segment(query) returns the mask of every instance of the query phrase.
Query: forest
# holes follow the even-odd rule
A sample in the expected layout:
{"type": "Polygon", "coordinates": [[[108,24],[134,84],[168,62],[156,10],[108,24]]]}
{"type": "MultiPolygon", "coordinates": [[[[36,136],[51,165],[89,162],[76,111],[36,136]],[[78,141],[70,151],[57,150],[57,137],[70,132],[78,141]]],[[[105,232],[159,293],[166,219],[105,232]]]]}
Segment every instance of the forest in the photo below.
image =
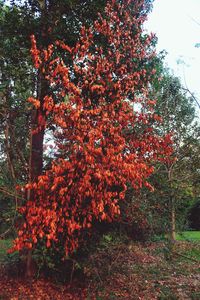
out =
{"type": "Polygon", "coordinates": [[[183,85],[182,81],[165,63],[166,52],[157,50],[158,37],[147,31],[144,26],[154,5],[154,0],[24,0],[0,1],[0,218],[0,299],[21,300],[72,299],[76,300],[183,299],[200,299],[200,124],[199,119],[200,103],[193,91],[183,85]]]}

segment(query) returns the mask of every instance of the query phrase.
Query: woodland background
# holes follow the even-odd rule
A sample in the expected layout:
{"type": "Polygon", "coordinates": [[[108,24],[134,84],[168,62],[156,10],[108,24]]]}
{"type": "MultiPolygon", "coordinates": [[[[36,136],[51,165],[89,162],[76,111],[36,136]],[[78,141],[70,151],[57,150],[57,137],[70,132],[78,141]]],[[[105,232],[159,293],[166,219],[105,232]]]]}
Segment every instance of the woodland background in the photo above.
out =
{"type": "MultiPolygon", "coordinates": [[[[142,27],[152,8],[153,0],[121,1],[111,1],[114,8],[116,3],[125,6],[133,21],[131,41],[136,45],[135,58],[128,56],[128,43],[120,47],[116,40],[122,38],[123,34],[114,30],[103,34],[104,18],[112,26],[116,17],[111,9],[110,20],[104,11],[108,1],[85,0],[45,1],[30,0],[28,1],[0,1],[0,28],[1,32],[0,47],[0,84],[0,229],[2,260],[2,269],[1,284],[6,292],[1,295],[1,299],[82,299],[150,299],[149,294],[154,299],[198,299],[200,288],[198,284],[200,253],[198,241],[200,226],[200,143],[199,103],[191,91],[185,89],[178,78],[164,65],[165,52],[156,53],[156,37],[147,33],[142,27]],[[59,184],[52,188],[59,176],[63,178],[62,188],[70,186],[77,190],[84,175],[69,177],[71,165],[62,172],[55,169],[59,160],[65,161],[69,158],[75,165],[83,161],[82,168],[87,165],[79,154],[73,156],[75,147],[80,141],[82,133],[75,135],[71,123],[62,124],[67,118],[62,109],[67,110],[73,93],[79,100],[76,88],[87,91],[80,98],[82,109],[89,112],[89,120],[93,120],[96,109],[102,109],[102,117],[106,112],[101,106],[100,99],[106,99],[107,110],[111,122],[118,120],[117,126],[125,124],[118,136],[124,139],[126,147],[141,159],[143,165],[134,164],[137,171],[137,180],[128,178],[125,171],[116,169],[108,162],[99,179],[95,167],[90,178],[94,176],[96,181],[91,181],[91,195],[83,188],[80,203],[75,205],[76,193],[71,191],[68,210],[74,211],[69,220],[78,215],[75,231],[66,230],[55,232],[50,222],[43,224],[44,216],[43,211],[30,211],[34,201],[42,206],[52,192],[51,202],[65,207],[59,197],[60,188],[59,184]],[[125,112],[112,99],[113,95],[122,99],[128,97],[137,116],[134,126],[122,122],[125,112]],[[105,57],[105,66],[110,63],[116,75],[107,82],[101,70],[97,72],[97,63],[100,56],[105,57]],[[58,58],[59,62],[63,60],[69,71],[69,81],[65,85],[64,70],[48,69],[52,61],[58,58]],[[134,89],[120,85],[112,86],[124,80],[120,72],[123,66],[131,78],[134,89]],[[105,196],[102,206],[98,206],[105,192],[95,191],[105,177],[112,196],[105,196]],[[94,211],[88,219],[88,210],[82,203],[95,200],[98,212],[94,211]],[[109,109],[111,104],[120,117],[121,109],[123,118],[117,119],[109,109]],[[150,127],[152,131],[152,142],[147,142],[147,134],[145,130],[150,127]],[[62,289],[57,290],[51,281],[64,284],[62,289]],[[168,151],[159,158],[160,144],[168,151]],[[30,218],[41,214],[43,221],[34,221],[30,218]],[[12,248],[16,252],[5,255],[6,248],[12,248]],[[160,138],[170,134],[169,144],[160,138]],[[24,273],[31,278],[31,284],[22,277],[24,273]],[[44,230],[40,240],[40,235],[38,222],[44,230]],[[44,180],[48,177],[48,187],[42,186],[44,180]],[[88,38],[89,27],[95,38],[88,38]],[[51,54],[51,45],[57,45],[55,51],[51,54]],[[144,281],[140,269],[148,275],[144,281]],[[88,98],[94,99],[91,105],[86,103],[88,98]],[[133,145],[128,142],[132,139],[139,142],[133,145]],[[110,50],[114,58],[112,63],[109,55],[110,50]],[[78,48],[73,58],[69,55],[78,48]],[[111,96],[105,93],[112,88],[111,96]],[[115,196],[117,201],[111,210],[115,196]],[[18,239],[13,248],[12,241],[18,239]],[[52,110],[49,104],[53,98],[52,110]],[[154,168],[154,172],[149,171],[150,166],[154,168]],[[129,287],[129,281],[136,283],[129,287]],[[168,149],[170,142],[173,152],[168,149]],[[48,74],[54,81],[47,79],[48,74]],[[57,120],[60,114],[62,122],[57,120]],[[88,60],[83,67],[84,59],[88,60]],[[92,84],[92,76],[96,78],[92,84]],[[160,142],[156,143],[156,135],[160,142]],[[147,150],[145,142],[150,146],[147,150]],[[145,163],[145,171],[141,171],[145,163]],[[109,176],[104,170],[109,170],[109,176]],[[13,289],[13,283],[18,288],[13,289]],[[118,50],[121,56],[117,57],[118,50]],[[87,58],[91,55],[91,61],[87,58]],[[99,24],[95,23],[98,18],[99,24]]],[[[121,145],[121,140],[112,139],[103,132],[104,138],[116,148],[121,145]]],[[[74,127],[79,126],[79,120],[76,116],[79,107],[72,104],[74,127]]],[[[107,146],[101,146],[101,157],[107,156],[107,146]]],[[[96,157],[98,142],[91,150],[91,157],[96,157]]],[[[102,121],[97,118],[90,126],[91,132],[97,121],[100,127],[102,121]]],[[[124,28],[129,28],[129,23],[122,21],[124,28]]],[[[45,209],[51,209],[51,204],[46,204],[45,209]]],[[[89,142],[86,137],[83,143],[87,145],[89,142]]],[[[57,220],[57,228],[62,227],[57,220]]]]}

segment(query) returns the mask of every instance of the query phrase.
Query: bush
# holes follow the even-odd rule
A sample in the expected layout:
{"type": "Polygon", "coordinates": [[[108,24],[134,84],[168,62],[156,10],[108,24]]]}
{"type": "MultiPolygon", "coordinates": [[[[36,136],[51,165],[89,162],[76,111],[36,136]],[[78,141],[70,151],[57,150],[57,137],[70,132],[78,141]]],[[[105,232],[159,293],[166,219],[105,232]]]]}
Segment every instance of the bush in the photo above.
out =
{"type": "Polygon", "coordinates": [[[200,201],[199,201],[194,204],[194,205],[191,209],[189,213],[188,219],[189,223],[189,227],[192,229],[196,230],[200,230],[200,201]]]}

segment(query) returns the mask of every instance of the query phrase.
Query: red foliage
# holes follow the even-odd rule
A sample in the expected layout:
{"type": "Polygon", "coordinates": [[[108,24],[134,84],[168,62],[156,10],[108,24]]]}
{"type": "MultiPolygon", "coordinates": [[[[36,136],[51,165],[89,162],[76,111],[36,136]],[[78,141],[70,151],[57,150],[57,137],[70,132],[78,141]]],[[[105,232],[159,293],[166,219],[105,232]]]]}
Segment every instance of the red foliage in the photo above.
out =
{"type": "MultiPolygon", "coordinates": [[[[154,134],[151,124],[160,119],[153,111],[154,99],[149,99],[147,88],[156,71],[146,67],[145,61],[149,62],[155,54],[152,48],[152,36],[142,37],[142,25],[144,21],[144,15],[138,16],[132,10],[132,2],[135,2],[135,9],[140,8],[144,1],[124,1],[123,5],[113,0],[107,5],[104,19],[100,14],[97,21],[88,29],[83,27],[80,34],[80,38],[73,49],[58,40],[54,46],[50,45],[47,50],[38,51],[34,37],[32,37],[32,47],[31,51],[36,68],[41,68],[49,80],[51,88],[57,91],[44,98],[43,110],[57,129],[54,133],[57,145],[57,158],[53,160],[51,168],[38,178],[37,182],[27,184],[25,189],[32,189],[32,198],[20,210],[25,219],[24,225],[15,241],[14,249],[31,248],[41,239],[46,241],[46,246],[51,247],[52,243],[56,244],[61,237],[65,242],[65,251],[67,255],[77,248],[82,232],[89,229],[95,220],[111,222],[120,215],[119,202],[124,199],[128,182],[136,189],[140,188],[144,185],[149,186],[147,179],[153,171],[152,162],[159,159],[166,159],[171,153],[170,136],[162,138],[154,134]],[[63,54],[63,58],[54,56],[59,49],[63,54]]],[[[41,106],[38,99],[29,99],[37,109],[41,106]]],[[[46,128],[48,124],[46,119],[46,128]]]]}
{"type": "MultiPolygon", "coordinates": [[[[74,283],[70,286],[65,285],[59,285],[49,281],[43,279],[37,280],[26,280],[23,278],[12,278],[11,276],[7,276],[1,273],[0,274],[0,294],[2,299],[8,299],[13,300],[26,299],[49,300],[53,299],[60,300],[74,300],[87,299],[88,292],[86,288],[81,286],[74,283]]],[[[96,297],[92,295],[91,299],[96,299],[96,297]]]]}

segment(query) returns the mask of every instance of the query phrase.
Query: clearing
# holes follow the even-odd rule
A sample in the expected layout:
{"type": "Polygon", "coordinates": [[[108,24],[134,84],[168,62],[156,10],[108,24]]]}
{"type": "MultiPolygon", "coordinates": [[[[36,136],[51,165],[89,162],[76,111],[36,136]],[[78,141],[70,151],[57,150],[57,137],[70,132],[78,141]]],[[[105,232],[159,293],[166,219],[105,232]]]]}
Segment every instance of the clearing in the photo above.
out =
{"type": "MultiPolygon", "coordinates": [[[[177,241],[172,245],[165,241],[161,241],[145,243],[129,242],[120,242],[109,237],[105,236],[104,242],[89,256],[82,270],[82,278],[74,278],[71,284],[61,284],[42,278],[35,279],[30,281],[22,277],[12,276],[2,267],[3,271],[0,276],[0,300],[28,300],[32,299],[39,300],[56,300],[58,299],[89,300],[95,299],[100,300],[132,300],[142,299],[146,300],[161,299],[176,299],[185,300],[189,299],[196,300],[200,299],[200,243],[196,241],[191,242],[185,241],[177,241]]],[[[1,261],[5,255],[6,247],[10,246],[10,241],[1,241],[0,248],[1,261]]],[[[193,233],[193,237],[199,234],[193,233]]]]}

